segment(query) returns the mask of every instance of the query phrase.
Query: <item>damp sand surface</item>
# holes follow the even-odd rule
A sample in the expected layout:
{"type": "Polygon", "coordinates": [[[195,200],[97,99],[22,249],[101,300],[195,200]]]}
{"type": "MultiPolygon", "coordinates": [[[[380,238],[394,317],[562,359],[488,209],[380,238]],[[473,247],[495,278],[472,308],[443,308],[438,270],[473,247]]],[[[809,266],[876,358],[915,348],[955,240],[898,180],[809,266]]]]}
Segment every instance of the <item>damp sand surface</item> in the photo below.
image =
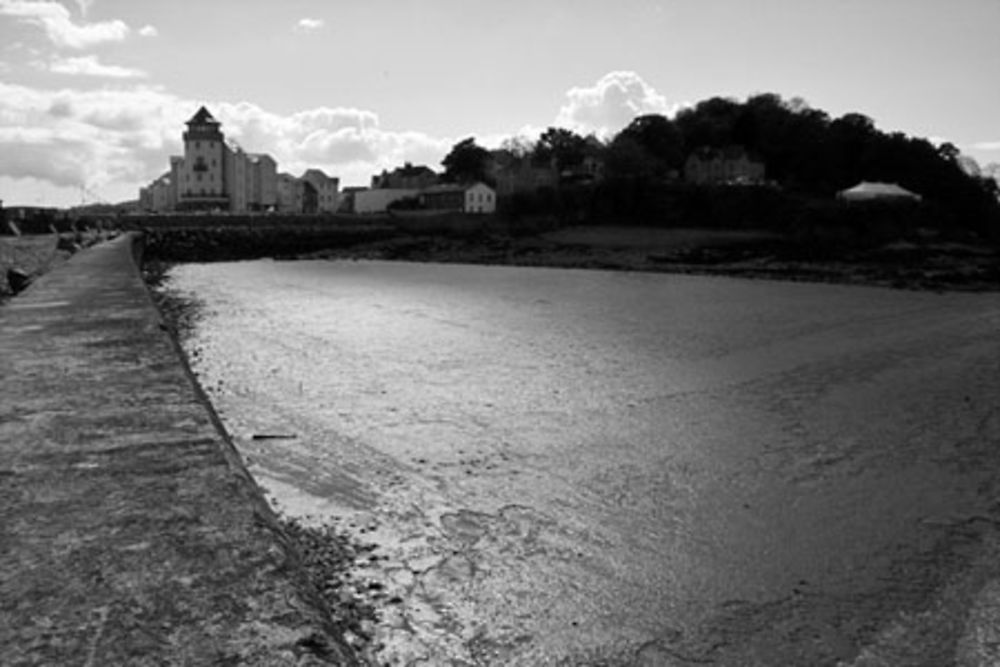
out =
{"type": "MultiPolygon", "coordinates": [[[[922,293],[874,288],[657,274],[396,262],[260,261],[176,266],[169,274],[169,288],[199,303],[198,316],[183,342],[194,369],[255,476],[281,511],[372,545],[349,575],[379,609],[370,650],[374,660],[391,664],[848,664],[891,629],[941,600],[993,536],[1000,378],[995,338],[1000,312],[995,295],[922,293]]],[[[954,652],[954,637],[936,643],[954,652]]]]}

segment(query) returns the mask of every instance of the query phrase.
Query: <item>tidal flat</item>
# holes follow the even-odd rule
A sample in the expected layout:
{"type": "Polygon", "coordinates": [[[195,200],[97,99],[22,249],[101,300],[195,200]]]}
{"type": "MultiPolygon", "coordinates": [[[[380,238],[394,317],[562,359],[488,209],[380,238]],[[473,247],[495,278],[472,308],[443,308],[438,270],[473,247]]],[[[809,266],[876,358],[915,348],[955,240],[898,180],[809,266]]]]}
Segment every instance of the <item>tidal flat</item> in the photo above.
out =
{"type": "Polygon", "coordinates": [[[184,344],[191,364],[259,483],[285,515],[362,545],[337,600],[360,599],[374,611],[367,648],[375,660],[398,664],[463,660],[472,664],[535,664],[544,660],[584,664],[749,664],[845,664],[877,651],[897,651],[893,637],[921,635],[924,650],[951,656],[968,632],[960,621],[991,574],[983,556],[995,542],[997,460],[991,451],[999,426],[988,399],[1000,391],[993,338],[999,312],[991,296],[667,274],[367,261],[261,261],[173,267],[168,287],[199,302],[200,312],[184,344]],[[939,629],[921,633],[915,619],[939,629]]]}

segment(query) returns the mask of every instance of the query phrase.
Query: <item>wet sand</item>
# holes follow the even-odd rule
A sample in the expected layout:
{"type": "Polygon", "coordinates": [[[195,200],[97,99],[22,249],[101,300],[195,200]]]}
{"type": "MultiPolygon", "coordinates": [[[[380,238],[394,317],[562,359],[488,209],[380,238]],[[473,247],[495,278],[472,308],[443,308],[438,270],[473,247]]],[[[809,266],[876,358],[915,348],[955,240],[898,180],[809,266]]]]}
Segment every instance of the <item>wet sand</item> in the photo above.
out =
{"type": "MultiPolygon", "coordinates": [[[[635,402],[635,424],[651,424],[677,409],[688,415],[682,422],[712,424],[720,414],[736,421],[705,430],[656,435],[684,444],[658,476],[646,463],[651,451],[631,446],[610,463],[604,448],[578,450],[554,466],[514,438],[505,445],[449,446],[453,424],[495,421],[492,410],[514,419],[520,407],[499,403],[509,390],[485,401],[468,420],[408,420],[408,406],[447,386],[457,369],[445,357],[429,362],[427,378],[383,369],[374,374],[385,383],[365,384],[386,342],[381,318],[405,315],[404,339],[432,326],[461,346],[477,317],[491,311],[478,298],[445,316],[434,305],[454,279],[430,286],[426,302],[410,289],[403,309],[353,311],[373,297],[354,303],[332,294],[310,304],[335,303],[337,312],[371,326],[348,355],[339,348],[331,372],[361,383],[337,390],[332,427],[295,407],[315,400],[315,387],[292,379],[316,373],[326,361],[308,354],[288,368],[274,366],[258,343],[255,324],[264,302],[251,306],[250,318],[233,323],[249,365],[215,358],[216,343],[194,345],[212,394],[237,435],[252,471],[288,514],[334,517],[338,533],[379,545],[352,572],[351,595],[368,595],[381,614],[372,649],[396,665],[463,657],[474,664],[529,664],[568,655],[579,664],[746,664],[832,664],[900,650],[899,636],[920,636],[927,651],[950,655],[966,632],[964,611],[977,603],[990,566],[981,556],[994,539],[993,508],[979,498],[994,478],[988,449],[996,421],[977,407],[964,419],[963,389],[976,399],[996,370],[987,363],[970,376],[955,353],[980,325],[960,327],[950,320],[968,318],[960,300],[931,318],[942,297],[925,294],[898,313],[893,292],[824,287],[824,310],[871,298],[872,304],[835,325],[791,325],[771,350],[756,333],[725,344],[727,327],[717,324],[675,337],[678,353],[721,357],[687,376],[689,403],[635,402]],[[670,527],[661,537],[624,526],[665,510],[670,527]],[[513,496],[494,485],[523,477],[513,496]],[[673,534],[679,548],[664,552],[660,539],[673,534]],[[398,393],[408,379],[420,390],[414,395],[398,393]],[[934,626],[939,634],[920,632],[915,620],[934,626]],[[295,437],[255,440],[255,433],[295,437]],[[562,502],[535,496],[544,489],[562,502]],[[673,589],[678,597],[652,594],[673,589]]],[[[571,408],[563,420],[556,402],[546,412],[538,435],[557,444],[589,412],[571,408]]],[[[542,297],[526,313],[503,321],[528,323],[565,300],[542,297]]],[[[554,374],[567,391],[585,381],[575,363],[554,374]]],[[[298,313],[278,335],[283,347],[297,348],[298,313]]],[[[696,304],[736,298],[733,308],[755,318],[754,309],[725,290],[696,304]]],[[[603,438],[634,442],[626,433],[602,433],[599,420],[584,430],[603,438]]],[[[819,288],[786,285],[768,293],[769,301],[779,294],[819,288]]],[[[738,294],[767,286],[725,281],[738,294]]],[[[262,278],[259,270],[237,280],[241,285],[262,278]]],[[[378,275],[406,270],[401,263],[380,269],[378,275]]],[[[574,272],[574,285],[589,284],[586,273],[574,272]]],[[[609,315],[580,322],[626,322],[609,315]]],[[[317,282],[306,291],[329,289],[335,282],[317,282]]]]}

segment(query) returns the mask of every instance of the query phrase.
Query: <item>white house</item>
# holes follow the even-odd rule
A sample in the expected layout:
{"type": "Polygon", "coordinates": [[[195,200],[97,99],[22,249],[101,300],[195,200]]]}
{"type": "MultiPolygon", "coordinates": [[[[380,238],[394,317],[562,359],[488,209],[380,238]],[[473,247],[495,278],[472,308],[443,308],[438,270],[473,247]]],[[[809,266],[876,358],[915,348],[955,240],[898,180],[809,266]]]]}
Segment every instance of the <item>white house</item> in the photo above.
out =
{"type": "Polygon", "coordinates": [[[465,191],[464,211],[468,213],[495,213],[496,209],[496,194],[494,189],[483,183],[476,183],[466,188],[465,191]]]}
{"type": "Polygon", "coordinates": [[[483,214],[496,212],[496,192],[486,184],[478,182],[473,184],[452,184],[433,186],[420,191],[420,198],[425,208],[436,210],[483,214]]]}

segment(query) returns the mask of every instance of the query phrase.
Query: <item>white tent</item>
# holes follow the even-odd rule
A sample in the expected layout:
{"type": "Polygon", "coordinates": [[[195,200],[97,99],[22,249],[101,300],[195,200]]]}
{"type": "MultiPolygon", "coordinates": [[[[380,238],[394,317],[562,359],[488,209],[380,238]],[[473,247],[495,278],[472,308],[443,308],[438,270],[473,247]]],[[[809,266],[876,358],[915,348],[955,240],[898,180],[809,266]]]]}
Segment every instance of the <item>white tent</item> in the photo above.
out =
{"type": "Polygon", "coordinates": [[[916,201],[920,201],[922,197],[894,183],[870,182],[864,181],[853,187],[839,192],[837,197],[849,201],[864,201],[880,199],[908,199],[916,201]]]}

